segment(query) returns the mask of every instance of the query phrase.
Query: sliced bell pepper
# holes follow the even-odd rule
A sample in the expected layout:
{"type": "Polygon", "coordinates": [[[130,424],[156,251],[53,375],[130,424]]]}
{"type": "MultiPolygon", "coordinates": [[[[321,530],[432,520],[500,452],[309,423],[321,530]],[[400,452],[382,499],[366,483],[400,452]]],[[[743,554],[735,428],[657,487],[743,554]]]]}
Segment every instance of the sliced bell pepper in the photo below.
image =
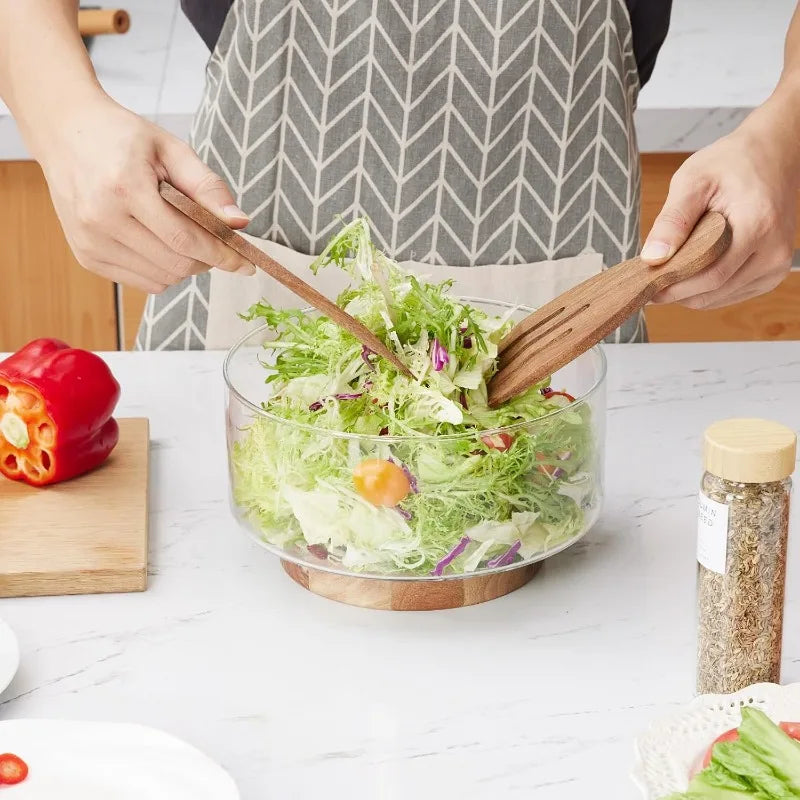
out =
{"type": "Polygon", "coordinates": [[[106,363],[94,353],[74,348],[57,339],[36,339],[0,363],[0,470],[6,477],[36,486],[51,484],[78,476],[100,465],[116,446],[119,434],[118,425],[112,416],[120,395],[120,387],[106,363]]]}

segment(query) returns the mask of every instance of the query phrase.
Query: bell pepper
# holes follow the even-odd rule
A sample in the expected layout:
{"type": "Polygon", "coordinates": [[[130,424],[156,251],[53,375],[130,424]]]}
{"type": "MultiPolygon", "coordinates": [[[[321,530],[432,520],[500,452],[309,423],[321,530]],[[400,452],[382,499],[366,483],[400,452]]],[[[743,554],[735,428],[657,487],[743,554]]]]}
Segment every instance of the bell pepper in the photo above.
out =
{"type": "Polygon", "coordinates": [[[76,477],[100,465],[117,445],[119,434],[118,424],[112,416],[120,395],[120,387],[106,363],[94,353],[74,348],[57,339],[36,339],[0,363],[0,470],[6,477],[36,486],[43,486],[76,477]]]}

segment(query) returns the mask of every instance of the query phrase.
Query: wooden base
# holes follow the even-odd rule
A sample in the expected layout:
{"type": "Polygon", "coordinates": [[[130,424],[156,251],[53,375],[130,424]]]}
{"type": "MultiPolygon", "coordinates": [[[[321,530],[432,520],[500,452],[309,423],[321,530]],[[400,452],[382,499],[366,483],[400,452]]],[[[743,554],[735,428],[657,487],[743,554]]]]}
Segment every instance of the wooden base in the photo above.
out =
{"type": "Polygon", "coordinates": [[[455,608],[486,602],[508,594],[522,587],[532,579],[542,564],[539,562],[501,573],[440,581],[422,580],[417,581],[399,580],[386,580],[339,575],[299,565],[283,560],[282,565],[287,574],[302,587],[322,597],[351,605],[374,609],[401,611],[425,611],[455,608]]]}

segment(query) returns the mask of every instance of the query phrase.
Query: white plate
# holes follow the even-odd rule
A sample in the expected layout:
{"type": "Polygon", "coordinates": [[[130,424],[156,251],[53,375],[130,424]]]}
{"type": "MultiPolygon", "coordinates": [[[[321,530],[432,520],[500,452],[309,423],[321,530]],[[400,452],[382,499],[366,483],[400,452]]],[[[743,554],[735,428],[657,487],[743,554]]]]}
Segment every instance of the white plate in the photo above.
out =
{"type": "Polygon", "coordinates": [[[8,687],[15,675],[19,666],[19,650],[17,640],[11,628],[0,618],[0,695],[8,687]]]}
{"type": "Polygon", "coordinates": [[[659,800],[673,792],[686,791],[690,774],[700,763],[707,749],[716,737],[727,730],[738,726],[741,721],[741,706],[756,705],[774,721],[800,721],[800,682],[784,686],[773,684],[757,684],[733,694],[700,696],[682,710],[654,724],[636,743],[636,763],[631,776],[646,800],[659,800]]]}
{"type": "Polygon", "coordinates": [[[29,765],[29,777],[14,789],[13,800],[110,800],[239,800],[239,793],[231,777],[222,768],[196,749],[160,731],[137,725],[106,723],[39,720],[0,721],[0,752],[15,753],[29,765]]]}

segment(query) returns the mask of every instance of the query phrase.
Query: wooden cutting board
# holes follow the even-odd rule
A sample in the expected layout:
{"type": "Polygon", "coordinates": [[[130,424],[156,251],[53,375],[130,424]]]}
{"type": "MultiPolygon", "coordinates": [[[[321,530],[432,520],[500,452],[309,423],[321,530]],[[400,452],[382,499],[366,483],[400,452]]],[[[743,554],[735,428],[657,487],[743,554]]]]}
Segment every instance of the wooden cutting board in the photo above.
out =
{"type": "Polygon", "coordinates": [[[39,489],[0,477],[0,597],[79,594],[145,591],[147,582],[149,428],[147,419],[119,419],[120,440],[108,460],[97,470],[70,481],[39,489]]]}

